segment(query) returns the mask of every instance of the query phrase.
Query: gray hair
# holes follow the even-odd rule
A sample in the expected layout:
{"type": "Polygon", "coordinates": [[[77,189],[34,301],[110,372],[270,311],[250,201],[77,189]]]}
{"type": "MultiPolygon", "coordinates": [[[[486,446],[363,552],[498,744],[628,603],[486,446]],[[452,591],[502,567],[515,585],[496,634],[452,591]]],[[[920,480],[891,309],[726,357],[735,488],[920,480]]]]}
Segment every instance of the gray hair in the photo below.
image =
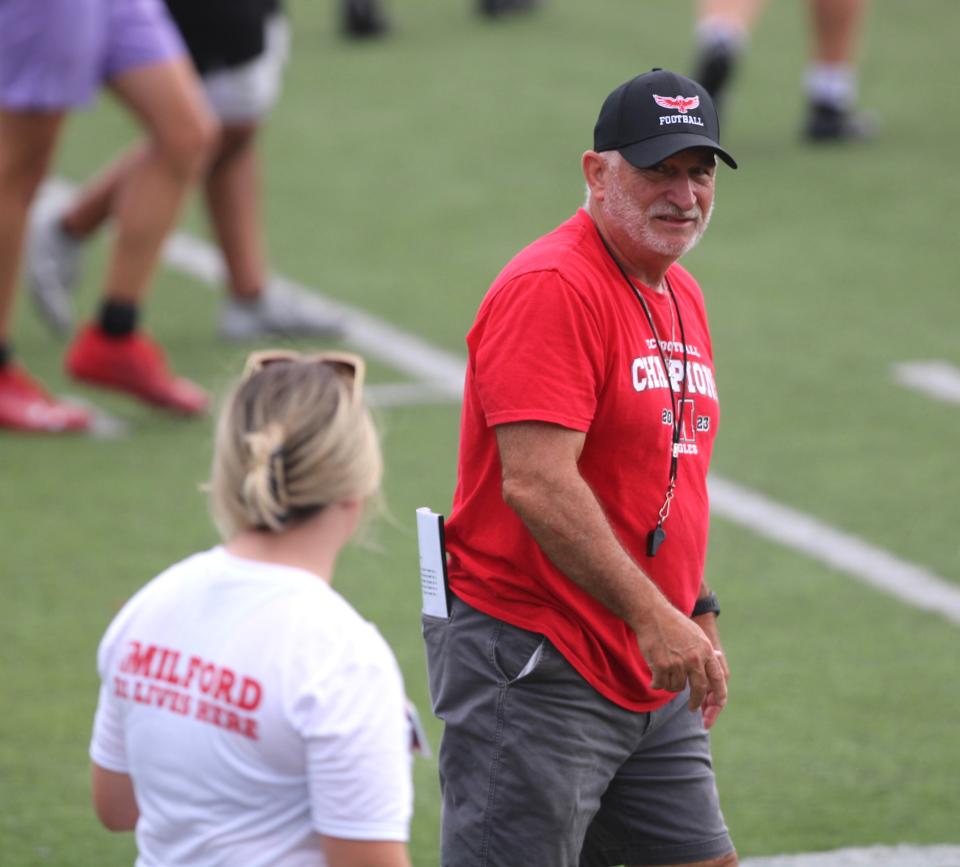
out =
{"type": "MultiPolygon", "coordinates": [[[[608,170],[613,168],[612,164],[616,158],[623,159],[618,151],[603,151],[596,154],[605,163],[608,170]]],[[[589,183],[585,182],[585,195],[583,207],[589,211],[593,201],[592,192],[589,183]]]]}

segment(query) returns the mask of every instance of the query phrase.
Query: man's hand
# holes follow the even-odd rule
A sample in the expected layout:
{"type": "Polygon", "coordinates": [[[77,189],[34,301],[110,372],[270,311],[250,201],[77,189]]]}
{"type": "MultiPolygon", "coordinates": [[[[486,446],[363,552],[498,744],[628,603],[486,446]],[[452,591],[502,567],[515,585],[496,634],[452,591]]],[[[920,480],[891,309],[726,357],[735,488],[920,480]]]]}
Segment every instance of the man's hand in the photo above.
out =
{"type": "MultiPolygon", "coordinates": [[[[701,627],[713,646],[714,652],[720,663],[723,671],[725,683],[729,683],[730,671],[727,659],[721,648],[717,623],[717,616],[711,612],[693,619],[695,623],[701,627]]],[[[725,699],[722,703],[714,692],[708,692],[703,704],[703,715],[705,727],[709,730],[716,721],[725,704],[725,699]]]]}
{"type": "Polygon", "coordinates": [[[650,612],[636,630],[640,649],[650,668],[653,676],[651,687],[679,693],[690,683],[690,711],[703,707],[705,718],[709,712],[711,726],[727,698],[727,669],[722,655],[717,655],[714,647],[702,628],[663,599],[663,603],[650,612]]]}

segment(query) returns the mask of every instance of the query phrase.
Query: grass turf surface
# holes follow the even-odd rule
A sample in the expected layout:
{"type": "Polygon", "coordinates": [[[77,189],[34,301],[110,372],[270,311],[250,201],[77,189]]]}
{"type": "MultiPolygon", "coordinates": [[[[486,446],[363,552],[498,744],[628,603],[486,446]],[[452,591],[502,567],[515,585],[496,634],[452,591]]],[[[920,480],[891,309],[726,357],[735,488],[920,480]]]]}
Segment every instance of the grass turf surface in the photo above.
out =
{"type": "MultiPolygon", "coordinates": [[[[883,117],[881,139],[861,148],[807,148],[798,141],[805,28],[801,4],[777,4],[761,22],[730,102],[723,139],[743,168],[720,171],[717,213],[704,242],[686,261],[707,292],[724,410],[714,464],[716,471],[960,583],[960,543],[955,529],[960,490],[953,451],[960,431],[960,410],[892,385],[889,366],[900,361],[940,358],[958,366],[955,208],[960,186],[953,146],[960,124],[945,96],[957,77],[953,47],[960,9],[952,0],[931,0],[917,7],[887,0],[874,6],[865,51],[862,101],[883,117]]],[[[458,354],[482,292],[512,252],[565,218],[582,200],[578,165],[602,97],[617,83],[653,65],[688,68],[690,20],[688,5],[550,0],[537,15],[493,25],[472,18],[467,3],[394,3],[397,32],[382,44],[352,45],[337,39],[330,5],[292,2],[295,43],[285,94],[266,132],[266,215],[276,268],[458,354]]],[[[958,842],[957,627],[885,597],[719,518],[714,525],[708,572],[723,601],[722,629],[733,669],[732,700],[715,731],[714,748],[726,816],[743,855],[898,842],[958,842]]],[[[88,806],[86,745],[96,696],[95,647],[111,614],[137,587],[174,560],[216,541],[196,485],[207,475],[212,425],[169,419],[127,401],[67,383],[59,369],[62,345],[44,333],[23,300],[15,333],[19,356],[56,391],[82,394],[129,423],[132,435],[118,440],[0,438],[0,504],[4,517],[0,622],[4,711],[0,725],[0,835],[3,864],[95,865],[133,863],[132,839],[100,830],[88,806]]],[[[419,630],[413,507],[448,508],[454,480],[458,408],[454,405],[384,409],[387,497],[398,523],[378,526],[375,549],[353,548],[340,564],[336,587],[378,625],[392,644],[437,746],[440,730],[429,714],[419,630]]],[[[147,320],[182,372],[217,390],[237,371],[245,351],[213,340],[216,296],[189,278],[164,270],[158,277],[147,320]]],[[[130,138],[130,127],[107,102],[70,123],[57,171],[80,180],[130,138]]],[[[417,804],[411,851],[417,865],[437,864],[438,797],[435,760],[417,762],[417,804]]],[[[93,308],[104,251],[97,244],[79,302],[85,313],[93,308]]],[[[399,374],[373,364],[372,382],[396,381],[399,374]]],[[[183,225],[202,233],[200,214],[192,207],[183,225]]]]}

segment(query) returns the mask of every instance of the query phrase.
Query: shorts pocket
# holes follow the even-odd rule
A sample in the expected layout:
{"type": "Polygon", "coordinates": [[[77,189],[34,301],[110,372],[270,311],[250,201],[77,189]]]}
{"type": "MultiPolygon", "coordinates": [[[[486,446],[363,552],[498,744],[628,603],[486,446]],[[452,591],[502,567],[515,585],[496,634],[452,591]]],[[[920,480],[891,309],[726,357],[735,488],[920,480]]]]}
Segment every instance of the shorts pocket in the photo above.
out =
{"type": "Polygon", "coordinates": [[[436,713],[443,680],[443,674],[446,661],[446,645],[450,622],[449,618],[443,618],[425,614],[421,614],[421,626],[425,649],[428,678],[428,684],[434,713],[436,713]]]}
{"type": "Polygon", "coordinates": [[[489,659],[500,677],[501,685],[508,686],[518,683],[534,673],[542,662],[548,640],[542,634],[522,629],[502,622],[494,633],[490,648],[489,659]]]}

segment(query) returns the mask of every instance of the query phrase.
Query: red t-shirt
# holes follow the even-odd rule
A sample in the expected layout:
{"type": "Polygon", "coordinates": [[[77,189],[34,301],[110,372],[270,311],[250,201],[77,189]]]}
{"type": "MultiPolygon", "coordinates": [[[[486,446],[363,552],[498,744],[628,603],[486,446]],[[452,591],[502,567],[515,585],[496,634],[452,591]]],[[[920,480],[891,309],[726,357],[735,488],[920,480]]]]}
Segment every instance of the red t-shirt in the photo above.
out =
{"type": "Polygon", "coordinates": [[[467,340],[469,355],[462,417],[457,487],[446,531],[451,591],[475,608],[514,625],[545,634],[590,684],[611,701],[630,710],[647,711],[666,703],[673,694],[650,689],[650,671],[627,624],[559,571],[547,558],[523,523],[502,499],[500,463],[494,425],[524,421],[549,422],[587,434],[578,468],[601,504],[618,540],[679,611],[691,613],[701,584],[708,533],[707,471],[719,415],[710,337],[701,292],[691,275],[675,263],[666,274],[677,299],[687,346],[687,394],[680,413],[683,420],[676,490],[666,525],[667,539],[653,559],[646,556],[646,538],[656,522],[668,486],[673,429],[670,384],[680,405],[683,350],[670,296],[637,284],[652,315],[669,368],[666,372],[647,318],[606,249],[588,213],[583,210],[518,254],[502,271],[485,297],[467,340]]]}

